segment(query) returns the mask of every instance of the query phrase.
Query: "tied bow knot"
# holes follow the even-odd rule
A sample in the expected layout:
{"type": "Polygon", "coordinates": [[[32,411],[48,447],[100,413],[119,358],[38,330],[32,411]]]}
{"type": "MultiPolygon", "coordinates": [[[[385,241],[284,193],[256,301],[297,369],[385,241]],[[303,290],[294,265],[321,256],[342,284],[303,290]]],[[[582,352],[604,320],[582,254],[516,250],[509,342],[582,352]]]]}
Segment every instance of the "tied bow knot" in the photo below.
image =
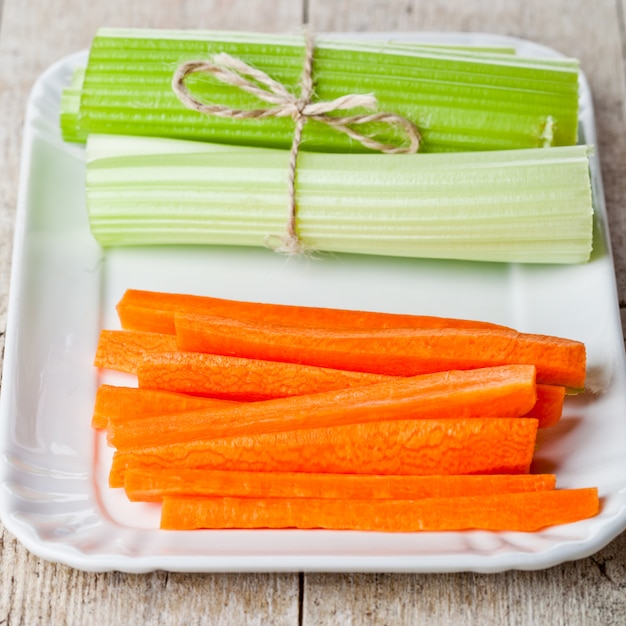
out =
{"type": "Polygon", "coordinates": [[[301,82],[301,93],[297,97],[283,85],[264,72],[227,53],[218,53],[209,60],[187,61],[178,67],[172,78],[172,87],[179,100],[188,108],[203,114],[235,119],[256,119],[290,117],[295,121],[295,127],[290,155],[289,176],[289,218],[286,229],[287,233],[279,245],[273,246],[276,251],[291,254],[299,254],[306,250],[297,235],[295,222],[296,208],[295,187],[296,163],[305,122],[311,120],[325,124],[346,135],[371,150],[388,154],[416,153],[421,140],[418,128],[409,120],[399,115],[376,111],[378,99],[372,94],[348,94],[329,101],[312,101],[313,89],[312,66],[314,46],[312,37],[307,36],[305,43],[305,59],[301,82]],[[223,105],[201,102],[191,94],[185,83],[186,78],[193,73],[207,73],[224,83],[240,89],[271,105],[265,108],[247,109],[234,109],[223,105]],[[371,136],[359,132],[356,127],[370,123],[381,123],[402,129],[408,139],[408,145],[393,145],[382,143],[371,136]],[[371,109],[372,113],[341,115],[335,113],[358,108],[371,109]]]}

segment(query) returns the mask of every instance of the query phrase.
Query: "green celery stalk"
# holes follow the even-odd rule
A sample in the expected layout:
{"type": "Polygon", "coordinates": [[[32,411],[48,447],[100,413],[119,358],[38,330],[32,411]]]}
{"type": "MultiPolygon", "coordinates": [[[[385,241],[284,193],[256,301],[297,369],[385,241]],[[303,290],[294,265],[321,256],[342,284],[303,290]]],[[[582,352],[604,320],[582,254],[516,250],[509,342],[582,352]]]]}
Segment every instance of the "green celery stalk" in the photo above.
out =
{"type": "MultiPolygon", "coordinates": [[[[311,250],[396,256],[529,263],[580,263],[589,260],[592,244],[593,210],[588,146],[563,147],[489,152],[405,155],[300,153],[297,177],[297,231],[303,243],[311,250]]],[[[102,246],[180,244],[265,246],[269,237],[283,235],[288,213],[288,151],[183,140],[122,136],[90,135],[87,144],[86,196],[92,233],[102,246]]]]}
{"type": "MultiPolygon", "coordinates": [[[[402,115],[417,124],[423,138],[421,152],[513,149],[576,144],[578,117],[578,62],[572,59],[546,59],[524,58],[506,51],[472,50],[462,47],[411,45],[390,42],[358,41],[322,36],[316,42],[314,69],[316,100],[330,100],[349,93],[375,93],[381,110],[402,115]]],[[[178,31],[131,29],[100,29],[92,43],[80,93],[79,108],[74,117],[76,129],[63,128],[66,140],[80,140],[90,133],[147,135],[279,148],[290,147],[295,123],[290,119],[236,120],[207,116],[184,108],[171,89],[171,78],[177,66],[185,60],[207,59],[216,52],[227,52],[262,70],[297,94],[303,63],[302,37],[214,31],[178,31]]],[[[241,109],[267,106],[254,97],[207,76],[192,75],[186,83],[199,99],[241,109]]],[[[301,149],[311,151],[368,151],[357,142],[323,124],[312,122],[305,125],[301,149]]],[[[403,141],[396,129],[371,124],[361,129],[391,144],[403,141]]]]}
{"type": "Polygon", "coordinates": [[[65,140],[78,143],[86,141],[87,134],[81,131],[78,124],[78,117],[80,109],[80,102],[85,73],[85,68],[78,67],[72,72],[72,76],[70,84],[62,90],[60,108],[60,126],[62,135],[65,140]]]}

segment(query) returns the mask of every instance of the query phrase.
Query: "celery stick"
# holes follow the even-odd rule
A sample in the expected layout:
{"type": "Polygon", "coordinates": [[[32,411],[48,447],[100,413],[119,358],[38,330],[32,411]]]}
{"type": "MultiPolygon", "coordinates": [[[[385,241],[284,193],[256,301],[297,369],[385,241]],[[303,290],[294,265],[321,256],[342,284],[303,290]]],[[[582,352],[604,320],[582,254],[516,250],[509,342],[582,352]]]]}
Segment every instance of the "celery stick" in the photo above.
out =
{"type": "Polygon", "coordinates": [[[78,123],[78,116],[80,108],[80,104],[81,92],[84,80],[85,73],[85,69],[79,67],[73,71],[70,85],[62,90],[60,107],[61,111],[60,116],[60,125],[62,136],[66,141],[79,142],[84,142],[88,136],[80,129],[78,123]]]}
{"type": "MultiPolygon", "coordinates": [[[[587,146],[445,154],[404,155],[300,153],[297,182],[297,226],[301,241],[312,250],[382,255],[528,263],[578,263],[588,261],[592,246],[593,209],[587,146]]],[[[102,246],[173,244],[266,246],[266,237],[283,234],[287,217],[287,151],[160,138],[90,135],[87,144],[87,202],[92,233],[102,246]]]]}
{"type": "MultiPolygon", "coordinates": [[[[381,110],[400,114],[416,122],[423,136],[422,152],[529,148],[550,145],[576,144],[578,107],[578,63],[571,59],[544,59],[524,58],[507,52],[445,47],[347,40],[323,36],[318,39],[314,62],[317,100],[330,100],[348,93],[375,93],[381,110]]],[[[287,148],[291,143],[294,125],[291,119],[235,120],[206,116],[183,107],[169,85],[176,66],[185,60],[207,58],[223,50],[263,70],[297,94],[303,61],[303,45],[300,37],[225,32],[124,29],[102,29],[93,40],[80,94],[80,109],[76,118],[79,138],[91,133],[146,135],[203,140],[235,144],[287,148]]],[[[209,77],[195,75],[188,78],[188,85],[201,100],[244,109],[265,106],[252,96],[209,77]]],[[[302,149],[313,151],[367,151],[359,143],[321,123],[311,122],[305,125],[302,149]]],[[[363,132],[374,133],[384,142],[400,142],[395,129],[371,125],[363,127],[363,132]]],[[[72,141],[72,131],[66,132],[66,138],[72,141]]]]}

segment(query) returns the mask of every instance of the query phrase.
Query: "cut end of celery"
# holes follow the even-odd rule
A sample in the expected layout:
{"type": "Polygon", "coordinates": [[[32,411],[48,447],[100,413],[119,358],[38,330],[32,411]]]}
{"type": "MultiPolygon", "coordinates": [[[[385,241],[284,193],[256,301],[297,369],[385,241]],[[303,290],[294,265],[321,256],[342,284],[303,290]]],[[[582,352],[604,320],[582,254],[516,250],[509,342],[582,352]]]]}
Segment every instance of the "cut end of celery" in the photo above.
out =
{"type": "Polygon", "coordinates": [[[60,129],[63,140],[68,142],[83,143],[87,140],[88,132],[80,126],[79,119],[81,96],[81,92],[85,76],[85,68],[79,67],[73,71],[70,84],[62,90],[60,105],[60,129]]]}

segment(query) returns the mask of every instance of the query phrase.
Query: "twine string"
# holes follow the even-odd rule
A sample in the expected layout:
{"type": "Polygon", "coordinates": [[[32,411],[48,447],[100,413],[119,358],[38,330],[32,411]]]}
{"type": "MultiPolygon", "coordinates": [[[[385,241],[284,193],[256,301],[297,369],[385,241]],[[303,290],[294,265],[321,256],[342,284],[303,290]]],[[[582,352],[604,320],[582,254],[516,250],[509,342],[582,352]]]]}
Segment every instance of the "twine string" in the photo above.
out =
{"type": "Polygon", "coordinates": [[[275,251],[293,255],[305,252],[306,248],[297,235],[296,222],[297,205],[296,194],[297,161],[305,123],[309,120],[320,122],[344,134],[371,150],[387,154],[411,154],[418,151],[421,140],[419,130],[411,121],[402,116],[391,113],[376,111],[378,99],[372,94],[347,94],[330,101],[312,101],[314,88],[313,75],[314,40],[307,31],[305,39],[305,54],[299,95],[295,96],[282,84],[276,81],[264,72],[227,53],[218,53],[209,60],[194,60],[185,62],[178,66],[172,78],[172,88],[179,99],[187,108],[203,114],[234,119],[255,119],[291,117],[295,123],[289,162],[288,182],[289,186],[289,210],[285,235],[275,242],[275,237],[269,236],[266,241],[275,251]],[[196,73],[208,73],[224,83],[238,88],[273,106],[253,109],[235,109],[217,104],[204,103],[193,96],[185,83],[186,77],[196,73]],[[385,124],[402,130],[408,141],[400,145],[387,144],[357,130],[358,126],[371,123],[385,124]],[[338,112],[356,108],[365,108],[373,113],[347,115],[337,115],[338,112]]]}

